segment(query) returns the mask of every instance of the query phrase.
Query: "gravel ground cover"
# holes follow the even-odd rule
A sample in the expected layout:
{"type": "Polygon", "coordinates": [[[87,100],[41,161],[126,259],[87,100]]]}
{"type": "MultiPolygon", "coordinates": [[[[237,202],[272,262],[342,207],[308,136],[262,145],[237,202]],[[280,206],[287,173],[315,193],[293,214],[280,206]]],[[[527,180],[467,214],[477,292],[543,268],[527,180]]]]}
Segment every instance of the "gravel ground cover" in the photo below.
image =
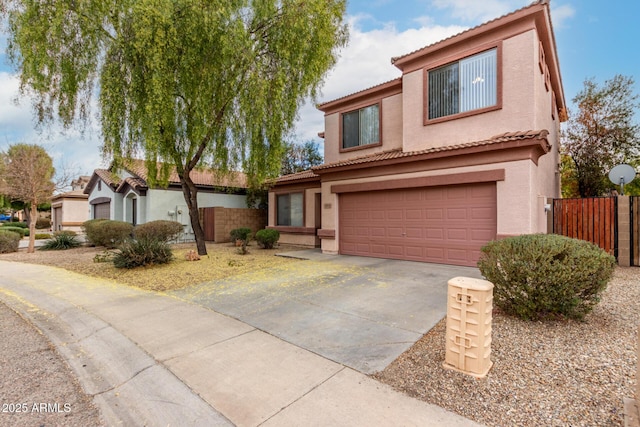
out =
{"type": "Polygon", "coordinates": [[[76,427],[99,426],[103,425],[98,411],[89,397],[82,390],[71,370],[45,336],[29,322],[21,317],[0,301],[0,426],[12,427],[29,426],[59,426],[76,427]]]}
{"type": "Polygon", "coordinates": [[[444,341],[446,326],[445,319],[383,371],[374,375],[377,379],[419,399],[432,403],[489,426],[623,426],[623,397],[633,397],[637,357],[637,329],[640,322],[640,268],[618,268],[601,301],[583,322],[568,321],[527,322],[494,312],[491,358],[494,364],[487,377],[479,380],[469,376],[442,368],[445,357],[444,341]]]}

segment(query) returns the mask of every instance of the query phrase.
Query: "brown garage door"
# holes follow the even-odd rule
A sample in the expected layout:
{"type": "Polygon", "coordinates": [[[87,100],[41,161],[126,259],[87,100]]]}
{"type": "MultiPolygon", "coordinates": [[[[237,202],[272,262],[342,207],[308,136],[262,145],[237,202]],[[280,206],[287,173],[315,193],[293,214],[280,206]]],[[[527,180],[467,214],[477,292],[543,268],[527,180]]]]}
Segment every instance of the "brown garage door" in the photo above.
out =
{"type": "Polygon", "coordinates": [[[340,195],[340,253],[344,254],[420,261],[458,265],[475,266],[480,254],[480,247],[496,237],[496,183],[476,184],[350,193],[340,195]]]}

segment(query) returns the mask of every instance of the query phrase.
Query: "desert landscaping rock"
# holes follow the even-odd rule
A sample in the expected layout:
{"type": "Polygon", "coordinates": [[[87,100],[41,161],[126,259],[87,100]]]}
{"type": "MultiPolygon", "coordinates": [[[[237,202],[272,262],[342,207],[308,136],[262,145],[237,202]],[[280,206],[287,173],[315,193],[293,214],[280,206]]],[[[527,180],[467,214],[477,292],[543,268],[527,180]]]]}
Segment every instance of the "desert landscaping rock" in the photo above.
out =
{"type": "Polygon", "coordinates": [[[640,323],[640,268],[618,268],[601,301],[583,322],[571,321],[526,322],[512,317],[495,314],[493,326],[492,359],[494,364],[487,377],[480,380],[442,368],[444,357],[445,319],[386,369],[373,377],[412,396],[437,405],[489,426],[623,426],[623,398],[634,396],[635,373],[637,360],[636,349],[637,328],[640,323]]]}

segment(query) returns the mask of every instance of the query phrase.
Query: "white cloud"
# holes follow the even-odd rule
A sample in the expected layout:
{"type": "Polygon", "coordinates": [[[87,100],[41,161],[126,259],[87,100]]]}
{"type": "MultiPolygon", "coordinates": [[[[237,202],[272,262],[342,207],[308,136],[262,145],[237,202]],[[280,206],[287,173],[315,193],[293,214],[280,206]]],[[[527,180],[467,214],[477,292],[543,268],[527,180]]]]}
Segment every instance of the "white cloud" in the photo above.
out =
{"type": "MultiPolygon", "coordinates": [[[[422,26],[417,29],[408,29],[404,31],[398,31],[394,25],[389,24],[379,29],[368,31],[363,31],[358,24],[361,17],[352,17],[349,22],[350,32],[350,38],[348,46],[343,50],[337,64],[327,77],[319,102],[326,102],[376,85],[400,76],[401,72],[391,64],[391,58],[403,55],[465,30],[463,26],[442,26],[434,25],[422,26]]],[[[317,133],[324,130],[324,120],[323,113],[316,109],[312,102],[308,101],[300,112],[300,119],[296,127],[296,136],[299,141],[304,141],[317,138],[317,133]]],[[[431,22],[427,17],[422,22],[431,22]]]]}
{"type": "Polygon", "coordinates": [[[566,21],[574,17],[576,12],[574,8],[570,5],[562,5],[551,8],[551,12],[553,24],[556,28],[562,28],[566,23],[566,21]]]}
{"type": "Polygon", "coordinates": [[[439,9],[446,9],[451,11],[451,16],[462,21],[477,24],[496,18],[526,5],[532,1],[524,0],[466,0],[432,0],[432,5],[439,9]]]}
{"type": "Polygon", "coordinates": [[[90,172],[94,169],[103,165],[99,150],[100,140],[100,131],[94,124],[90,124],[83,134],[77,129],[62,130],[60,126],[54,125],[41,131],[35,129],[30,97],[24,96],[19,98],[19,78],[15,75],[0,71],[0,150],[6,150],[8,146],[17,143],[37,144],[45,148],[54,161],[56,168],[70,167],[84,173],[90,172]],[[15,103],[17,98],[20,103],[15,103]]]}

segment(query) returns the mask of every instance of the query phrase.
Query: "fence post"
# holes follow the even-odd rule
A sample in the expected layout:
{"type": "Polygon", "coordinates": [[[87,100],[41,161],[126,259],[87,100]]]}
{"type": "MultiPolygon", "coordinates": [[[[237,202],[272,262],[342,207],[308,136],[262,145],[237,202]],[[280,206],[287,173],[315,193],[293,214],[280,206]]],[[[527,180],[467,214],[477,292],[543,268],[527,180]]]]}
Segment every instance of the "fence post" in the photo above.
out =
{"type": "Polygon", "coordinates": [[[630,237],[631,230],[629,196],[618,196],[617,204],[618,218],[618,226],[617,230],[618,234],[618,265],[625,267],[629,267],[631,264],[631,235],[630,237]]]}

